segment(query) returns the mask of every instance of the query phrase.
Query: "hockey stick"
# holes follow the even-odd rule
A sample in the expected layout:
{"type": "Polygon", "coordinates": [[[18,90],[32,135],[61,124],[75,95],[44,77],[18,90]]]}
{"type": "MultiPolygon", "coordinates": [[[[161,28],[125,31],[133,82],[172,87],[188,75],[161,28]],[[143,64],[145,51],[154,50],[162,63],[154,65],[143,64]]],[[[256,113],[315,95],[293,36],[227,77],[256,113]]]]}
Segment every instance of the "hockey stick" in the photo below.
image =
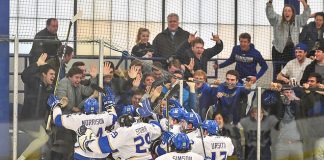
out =
{"type": "MultiPolygon", "coordinates": [[[[82,10],[80,11],[76,14],[76,15],[72,17],[71,21],[70,21],[67,35],[64,46],[62,55],[60,59],[59,60],[60,66],[58,72],[57,76],[58,75],[59,76],[61,71],[61,67],[63,66],[62,62],[65,55],[67,45],[70,34],[70,31],[73,23],[74,23],[79,19],[81,18],[83,14],[82,10]]],[[[53,111],[51,111],[48,117],[47,121],[46,130],[51,130],[50,123],[51,125],[52,115],[51,117],[52,112],[53,111]]],[[[55,77],[57,78],[56,81],[54,91],[54,95],[56,95],[56,90],[59,83],[59,77],[55,77]]]]}
{"type": "MultiPolygon", "coordinates": [[[[172,95],[179,89],[180,85],[179,84],[178,85],[179,81],[176,81],[175,83],[169,91],[165,94],[164,99],[166,99],[166,117],[168,121],[167,126],[168,132],[170,132],[170,128],[169,115],[169,108],[168,99],[171,98],[172,95]]],[[[170,151],[169,149],[170,145],[171,144],[167,143],[167,153],[171,152],[170,151]]]]}
{"type": "Polygon", "coordinates": [[[197,119],[199,124],[199,130],[202,143],[202,145],[204,153],[204,157],[207,158],[206,156],[206,152],[204,143],[203,136],[202,132],[201,127],[202,122],[199,122],[199,119],[196,112],[192,109],[190,110],[193,112],[197,119]]]}

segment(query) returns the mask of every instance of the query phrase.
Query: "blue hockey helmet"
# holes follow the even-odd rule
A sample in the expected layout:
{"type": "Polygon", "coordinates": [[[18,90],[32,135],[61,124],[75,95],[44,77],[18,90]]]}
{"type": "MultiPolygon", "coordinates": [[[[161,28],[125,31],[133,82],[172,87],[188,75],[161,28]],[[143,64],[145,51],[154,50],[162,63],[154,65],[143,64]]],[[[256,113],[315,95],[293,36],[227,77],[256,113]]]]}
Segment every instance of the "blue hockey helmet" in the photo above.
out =
{"type": "Polygon", "coordinates": [[[98,101],[94,98],[89,98],[85,101],[84,106],[84,111],[86,114],[97,113],[98,113],[99,108],[98,101]]]}
{"type": "Polygon", "coordinates": [[[194,128],[198,128],[199,127],[199,123],[202,121],[200,116],[196,113],[192,112],[187,112],[189,113],[186,113],[184,118],[187,123],[191,123],[192,124],[194,128]]]}
{"type": "Polygon", "coordinates": [[[188,137],[185,133],[180,133],[176,135],[172,138],[172,144],[174,148],[178,151],[185,151],[190,150],[190,141],[188,137]]]}
{"type": "Polygon", "coordinates": [[[218,131],[219,131],[219,127],[216,121],[214,120],[205,120],[202,125],[202,128],[205,130],[207,130],[208,134],[213,135],[217,135],[218,131]]]}
{"type": "Polygon", "coordinates": [[[174,119],[180,120],[184,118],[185,111],[181,108],[172,108],[169,112],[169,116],[174,119]]]}

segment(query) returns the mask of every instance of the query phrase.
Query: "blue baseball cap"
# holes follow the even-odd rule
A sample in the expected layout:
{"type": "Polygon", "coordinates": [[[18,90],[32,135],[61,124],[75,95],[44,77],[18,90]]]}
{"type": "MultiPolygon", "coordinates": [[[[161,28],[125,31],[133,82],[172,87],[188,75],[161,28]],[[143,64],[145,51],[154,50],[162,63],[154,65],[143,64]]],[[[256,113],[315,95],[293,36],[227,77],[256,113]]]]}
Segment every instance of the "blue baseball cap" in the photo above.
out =
{"type": "Polygon", "coordinates": [[[306,52],[308,48],[307,45],[306,45],[303,43],[299,43],[295,46],[295,50],[304,50],[306,52]]]}

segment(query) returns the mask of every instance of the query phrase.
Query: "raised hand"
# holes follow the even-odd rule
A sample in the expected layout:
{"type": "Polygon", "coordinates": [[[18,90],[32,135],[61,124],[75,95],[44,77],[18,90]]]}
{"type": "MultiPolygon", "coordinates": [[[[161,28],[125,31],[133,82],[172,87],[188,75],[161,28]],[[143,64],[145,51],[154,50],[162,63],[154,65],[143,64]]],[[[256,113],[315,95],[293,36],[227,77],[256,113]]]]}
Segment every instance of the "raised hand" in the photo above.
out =
{"type": "Polygon", "coordinates": [[[183,65],[191,72],[193,71],[195,63],[194,58],[190,58],[190,61],[188,65],[186,64],[183,65]]]}
{"type": "Polygon", "coordinates": [[[246,89],[251,89],[253,82],[251,81],[246,81],[244,85],[246,89]]]}
{"type": "Polygon", "coordinates": [[[109,62],[104,62],[103,73],[104,76],[111,75],[111,74],[113,71],[113,69],[111,67],[111,63],[109,62]]]}
{"type": "Polygon", "coordinates": [[[275,83],[271,82],[270,87],[271,90],[280,91],[281,91],[282,85],[279,83],[275,83]]]}
{"type": "Polygon", "coordinates": [[[153,52],[147,52],[144,57],[147,58],[152,58],[153,56],[153,52]]]}
{"type": "Polygon", "coordinates": [[[91,78],[95,78],[97,76],[98,70],[97,72],[97,67],[93,65],[90,65],[90,69],[89,73],[91,77],[91,78]]]}
{"type": "Polygon", "coordinates": [[[136,66],[131,66],[131,67],[128,71],[128,76],[132,79],[136,78],[137,75],[139,71],[139,68],[136,66]]]}
{"type": "Polygon", "coordinates": [[[134,79],[132,83],[134,85],[132,86],[136,88],[139,87],[142,77],[141,74],[137,74],[136,78],[134,79]]]}
{"type": "Polygon", "coordinates": [[[215,41],[216,43],[220,43],[221,41],[218,34],[214,35],[212,32],[212,36],[211,40],[215,41]]]}
{"type": "Polygon", "coordinates": [[[218,92],[216,96],[218,97],[216,98],[220,98],[224,96],[225,95],[221,92],[218,92]]]}
{"type": "Polygon", "coordinates": [[[252,84],[256,82],[257,78],[254,76],[248,76],[249,80],[250,78],[249,82],[253,83],[252,84]]]}
{"type": "Polygon", "coordinates": [[[159,86],[155,88],[151,91],[150,96],[151,98],[155,98],[159,97],[162,91],[163,87],[161,86],[159,86]]]}
{"type": "Polygon", "coordinates": [[[197,32],[197,30],[194,34],[190,33],[188,39],[188,43],[190,43],[194,40],[195,40],[196,37],[195,36],[197,32]]]}
{"type": "Polygon", "coordinates": [[[47,64],[45,61],[46,61],[47,57],[47,53],[42,53],[38,59],[36,63],[37,63],[37,66],[41,66],[47,64]]]}

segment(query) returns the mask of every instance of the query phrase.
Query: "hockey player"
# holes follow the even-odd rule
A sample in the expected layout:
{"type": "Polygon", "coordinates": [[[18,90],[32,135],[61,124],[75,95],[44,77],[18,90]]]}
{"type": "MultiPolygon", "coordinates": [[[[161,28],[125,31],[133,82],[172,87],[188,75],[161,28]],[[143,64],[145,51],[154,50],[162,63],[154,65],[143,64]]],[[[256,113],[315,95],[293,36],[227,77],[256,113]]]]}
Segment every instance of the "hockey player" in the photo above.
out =
{"type": "Polygon", "coordinates": [[[189,151],[191,147],[190,141],[187,135],[183,133],[179,133],[172,138],[171,143],[171,150],[172,152],[165,154],[155,159],[158,160],[165,160],[176,159],[195,160],[203,160],[204,158],[196,153],[191,152],[189,151]]]}
{"type": "MultiPolygon", "coordinates": [[[[72,130],[76,132],[80,126],[85,126],[93,130],[93,134],[98,135],[96,136],[101,137],[106,128],[112,125],[117,121],[117,117],[115,111],[103,112],[97,115],[98,109],[98,101],[93,98],[89,98],[85,101],[84,108],[85,114],[79,113],[64,115],[62,115],[62,111],[60,107],[60,103],[57,96],[51,95],[48,100],[48,104],[53,111],[53,120],[55,125],[66,128],[72,130]]],[[[106,158],[108,155],[108,153],[104,154],[100,154],[91,152],[84,152],[79,146],[77,142],[74,151],[74,159],[90,160],[94,160],[106,158]]]]}
{"type": "Polygon", "coordinates": [[[187,127],[185,131],[185,132],[191,141],[194,137],[195,138],[200,135],[199,131],[198,127],[199,129],[199,122],[201,122],[202,121],[200,116],[196,113],[192,112],[188,112],[187,114],[186,112],[184,119],[187,123],[187,127]]]}
{"type": "Polygon", "coordinates": [[[123,115],[119,117],[118,121],[121,127],[115,131],[110,133],[102,137],[96,137],[91,129],[85,129],[79,128],[79,134],[78,141],[80,146],[83,150],[88,152],[105,153],[109,153],[114,152],[113,157],[116,159],[125,159],[142,160],[153,159],[149,150],[151,142],[161,136],[161,132],[162,132],[160,124],[156,121],[151,120],[148,118],[152,116],[152,113],[146,109],[146,107],[140,107],[140,109],[136,112],[140,114],[141,122],[135,122],[134,116],[128,115],[123,115]],[[149,120],[149,123],[146,122],[149,120]]]}
{"type": "Polygon", "coordinates": [[[170,121],[171,128],[170,132],[174,133],[175,134],[179,133],[183,130],[182,121],[184,119],[185,111],[181,108],[173,108],[169,111],[169,115],[171,118],[171,123],[170,121]]]}
{"type": "Polygon", "coordinates": [[[200,155],[204,155],[204,149],[206,154],[206,158],[213,160],[220,160],[227,159],[227,156],[231,156],[234,150],[234,147],[230,138],[221,136],[217,136],[219,128],[218,129],[218,124],[213,120],[206,120],[202,125],[204,138],[203,139],[204,144],[205,148],[204,148],[200,145],[202,145],[201,141],[202,139],[201,138],[197,138],[193,139],[192,150],[192,152],[198,153],[200,155]]]}

